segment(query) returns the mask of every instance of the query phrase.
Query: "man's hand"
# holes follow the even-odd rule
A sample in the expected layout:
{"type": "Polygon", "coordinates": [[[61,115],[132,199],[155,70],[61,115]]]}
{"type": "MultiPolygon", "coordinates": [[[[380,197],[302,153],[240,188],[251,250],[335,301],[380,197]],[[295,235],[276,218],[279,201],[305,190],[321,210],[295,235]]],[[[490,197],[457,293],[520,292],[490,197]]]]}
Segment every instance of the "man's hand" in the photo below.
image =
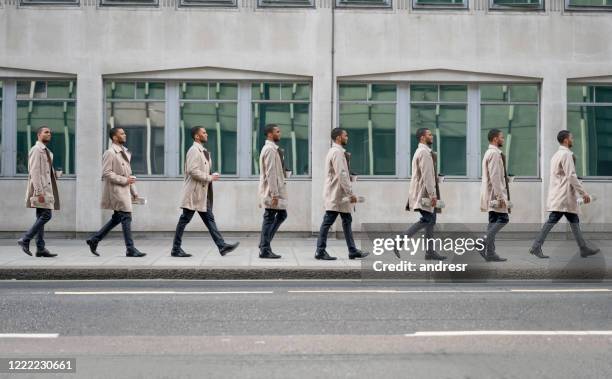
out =
{"type": "Polygon", "coordinates": [[[431,200],[431,206],[435,208],[437,204],[437,199],[436,197],[432,197],[431,200]]]}
{"type": "Polygon", "coordinates": [[[355,195],[351,195],[350,200],[351,203],[357,203],[358,200],[356,196],[355,195]]]}
{"type": "Polygon", "coordinates": [[[128,177],[128,185],[131,185],[135,183],[136,181],[136,177],[132,176],[128,177]]]}
{"type": "Polygon", "coordinates": [[[212,181],[218,181],[220,178],[220,174],[218,173],[213,173],[212,176],[212,181]]]}
{"type": "Polygon", "coordinates": [[[583,197],[584,203],[587,204],[591,202],[591,197],[587,194],[586,193],[583,197]]]}
{"type": "Polygon", "coordinates": [[[45,199],[44,195],[39,195],[38,198],[38,202],[42,204],[43,203],[45,203],[45,199]]]}
{"type": "Polygon", "coordinates": [[[273,197],[272,200],[271,206],[273,207],[277,207],[279,202],[279,198],[277,197],[273,197]]]}

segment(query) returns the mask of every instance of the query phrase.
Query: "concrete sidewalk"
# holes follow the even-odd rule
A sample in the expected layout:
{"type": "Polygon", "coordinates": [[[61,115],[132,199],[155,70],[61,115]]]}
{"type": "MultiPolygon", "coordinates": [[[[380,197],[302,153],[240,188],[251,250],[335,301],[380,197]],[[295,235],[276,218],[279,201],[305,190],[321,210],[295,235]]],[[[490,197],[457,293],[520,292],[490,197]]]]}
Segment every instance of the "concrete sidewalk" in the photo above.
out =
{"type": "MultiPolygon", "coordinates": [[[[280,237],[273,241],[273,250],[282,256],[280,260],[259,259],[258,254],[258,238],[252,237],[227,238],[229,242],[240,241],[238,249],[224,257],[220,256],[210,237],[185,237],[183,248],[194,256],[187,258],[170,257],[172,238],[153,237],[136,240],[137,247],[148,255],[143,258],[126,258],[123,239],[112,237],[102,242],[98,248],[101,257],[92,256],[84,240],[64,239],[47,239],[47,248],[60,256],[53,258],[38,258],[25,255],[13,239],[0,239],[0,279],[311,279],[370,279],[372,263],[376,260],[382,260],[386,263],[396,263],[400,262],[391,252],[378,256],[371,255],[364,261],[348,259],[348,254],[344,240],[330,238],[328,252],[339,259],[335,261],[319,261],[314,259],[316,238],[280,237]]],[[[446,253],[450,257],[444,263],[469,263],[465,273],[454,273],[419,272],[388,275],[389,279],[424,279],[445,281],[464,280],[525,279],[599,280],[612,279],[612,259],[608,259],[612,250],[612,240],[599,240],[590,242],[602,250],[599,254],[586,258],[580,258],[574,240],[550,240],[544,246],[545,254],[550,255],[551,259],[538,259],[528,254],[530,240],[497,240],[498,255],[508,258],[507,262],[486,262],[476,253],[466,253],[462,256],[446,253]]],[[[436,263],[422,259],[424,253],[420,252],[413,256],[407,254],[401,259],[417,263],[436,263]]],[[[376,279],[386,279],[387,275],[378,273],[376,279]]],[[[31,250],[35,251],[35,244],[32,240],[31,250]]]]}

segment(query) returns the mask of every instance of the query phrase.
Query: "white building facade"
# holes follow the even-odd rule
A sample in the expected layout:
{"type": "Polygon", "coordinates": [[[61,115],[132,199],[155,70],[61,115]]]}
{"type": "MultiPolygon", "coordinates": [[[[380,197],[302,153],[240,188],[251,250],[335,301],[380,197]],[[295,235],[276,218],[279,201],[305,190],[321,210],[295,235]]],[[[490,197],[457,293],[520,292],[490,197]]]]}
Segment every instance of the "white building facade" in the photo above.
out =
{"type": "MultiPolygon", "coordinates": [[[[447,206],[438,222],[483,223],[487,217],[479,211],[480,164],[489,128],[501,128],[505,133],[514,208],[510,221],[535,224],[544,220],[550,156],[557,150],[556,133],[567,128],[574,133],[578,172],[584,179],[588,191],[598,197],[596,206],[586,207],[581,219],[586,224],[612,225],[612,0],[336,0],[91,0],[0,0],[0,91],[1,113],[0,198],[2,231],[20,231],[28,227],[35,216],[24,204],[27,175],[27,151],[35,141],[35,130],[42,124],[51,126],[56,167],[65,173],[59,184],[62,208],[47,226],[48,231],[85,232],[98,229],[109,215],[99,208],[101,186],[101,157],[108,142],[107,131],[112,125],[125,128],[140,193],[148,198],[148,204],[135,209],[133,228],[138,231],[173,231],[178,218],[184,153],[190,144],[189,128],[200,124],[207,128],[214,167],[224,178],[215,184],[215,215],[221,231],[258,232],[263,210],[257,207],[258,155],[266,123],[280,124],[288,167],[294,172],[289,181],[289,215],[282,231],[317,232],[324,212],[322,197],[324,157],[330,145],[330,130],[337,125],[348,130],[352,169],[359,177],[354,192],[367,198],[354,215],[354,230],[360,230],[363,223],[406,223],[415,221],[417,214],[405,212],[415,129],[427,127],[434,131],[439,171],[447,177],[440,187],[447,206]]],[[[191,231],[202,227],[192,222],[191,231]]]]}

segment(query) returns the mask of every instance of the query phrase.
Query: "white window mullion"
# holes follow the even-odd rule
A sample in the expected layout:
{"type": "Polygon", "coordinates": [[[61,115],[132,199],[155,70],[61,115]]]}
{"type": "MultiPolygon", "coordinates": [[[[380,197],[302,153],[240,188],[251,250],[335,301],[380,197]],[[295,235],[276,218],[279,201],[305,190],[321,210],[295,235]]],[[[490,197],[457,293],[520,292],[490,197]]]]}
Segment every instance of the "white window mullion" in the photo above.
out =
{"type": "Polygon", "coordinates": [[[166,103],[165,130],[164,134],[165,140],[165,157],[164,161],[165,167],[165,175],[169,177],[175,177],[179,176],[179,164],[180,160],[179,153],[180,114],[179,111],[179,83],[172,81],[166,83],[165,89],[166,93],[166,103]]]}
{"type": "Polygon", "coordinates": [[[16,80],[3,80],[3,84],[2,117],[2,165],[1,172],[3,176],[15,176],[16,172],[16,154],[17,148],[16,144],[17,138],[17,125],[16,80]]]}
{"type": "Polygon", "coordinates": [[[396,168],[397,166],[396,175],[400,178],[407,178],[410,176],[411,156],[410,145],[411,147],[410,118],[410,86],[406,83],[401,83],[397,85],[396,110],[396,131],[397,135],[396,156],[396,168]]]}
{"type": "Polygon", "coordinates": [[[251,147],[252,133],[251,87],[251,83],[240,82],[238,86],[238,101],[237,124],[237,138],[238,142],[237,146],[238,162],[237,172],[239,177],[243,178],[251,176],[251,157],[252,151],[251,147]]]}
{"type": "Polygon", "coordinates": [[[480,116],[480,96],[478,84],[470,84],[468,87],[467,123],[467,178],[477,178],[480,176],[481,164],[480,158],[481,154],[480,133],[481,135],[480,116]]]}

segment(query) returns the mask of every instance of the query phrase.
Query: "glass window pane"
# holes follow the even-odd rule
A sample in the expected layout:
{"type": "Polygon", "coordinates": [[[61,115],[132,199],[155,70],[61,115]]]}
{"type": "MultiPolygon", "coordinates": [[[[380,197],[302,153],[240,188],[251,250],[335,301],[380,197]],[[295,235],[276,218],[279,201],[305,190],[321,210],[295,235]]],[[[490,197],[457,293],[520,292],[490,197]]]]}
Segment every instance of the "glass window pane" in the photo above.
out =
{"type": "Polygon", "coordinates": [[[181,103],[180,108],[180,173],[184,174],[184,161],[186,153],[193,144],[193,140],[191,136],[191,128],[195,126],[205,126],[208,136],[208,141],[205,145],[211,154],[213,165],[210,172],[233,175],[237,174],[237,103],[181,103]]]}
{"type": "Polygon", "coordinates": [[[277,101],[281,100],[280,83],[256,83],[252,85],[252,100],[273,100],[277,101]]]}
{"type": "Polygon", "coordinates": [[[340,105],[340,116],[339,123],[340,127],[347,130],[349,137],[347,149],[351,154],[351,172],[361,175],[395,175],[395,122],[396,104],[372,104],[374,105],[345,103],[340,105]]]}
{"type": "Polygon", "coordinates": [[[512,85],[510,90],[511,94],[510,99],[513,102],[538,102],[538,89],[537,85],[512,85]]]}
{"type": "Polygon", "coordinates": [[[501,85],[495,84],[493,85],[480,85],[480,91],[481,101],[488,102],[507,102],[509,98],[508,93],[508,85],[501,85]]]}
{"type": "Polygon", "coordinates": [[[339,89],[339,97],[340,101],[367,101],[367,84],[362,84],[346,83],[344,84],[340,84],[339,89]]]}
{"type": "Polygon", "coordinates": [[[506,155],[509,175],[524,176],[537,176],[538,150],[537,143],[538,105],[481,105],[481,152],[483,157],[489,144],[488,139],[488,132],[493,128],[499,129],[504,133],[505,139],[505,145],[502,149],[506,155]]]}
{"type": "Polygon", "coordinates": [[[569,6],[584,7],[612,7],[612,0],[569,0],[569,6]]]}
{"type": "Polygon", "coordinates": [[[308,7],[313,6],[313,0],[258,0],[258,6],[261,7],[308,7]]]}
{"type": "Polygon", "coordinates": [[[20,4],[23,5],[75,5],[79,4],[79,0],[20,0],[20,4]]]}
{"type": "Polygon", "coordinates": [[[421,5],[425,6],[429,5],[438,6],[463,6],[465,1],[461,0],[414,0],[417,6],[421,5]]]}
{"type": "Polygon", "coordinates": [[[189,83],[185,82],[181,83],[180,90],[180,99],[199,100],[208,100],[208,83],[204,82],[191,82],[189,83]]]}
{"type": "Polygon", "coordinates": [[[36,133],[38,128],[45,125],[51,129],[52,138],[48,146],[54,155],[53,159],[54,167],[66,174],[75,174],[75,168],[75,101],[66,102],[58,101],[30,101],[18,100],[17,105],[17,152],[16,173],[21,174],[28,174],[28,157],[30,148],[36,143],[37,139],[36,133]]]}
{"type": "Polygon", "coordinates": [[[3,105],[2,107],[3,99],[3,84],[1,80],[0,83],[0,167],[2,167],[2,156],[1,152],[3,151],[2,140],[2,121],[3,111],[2,113],[3,105]]]}
{"type": "Polygon", "coordinates": [[[612,86],[596,86],[595,89],[595,99],[597,103],[612,103],[612,86]]]}
{"type": "Polygon", "coordinates": [[[438,173],[445,175],[465,176],[467,173],[466,163],[467,119],[467,105],[417,105],[413,104],[411,107],[411,139],[412,153],[416,150],[418,143],[416,139],[416,131],[420,128],[429,128],[434,135],[434,143],[432,147],[438,154],[438,173]]]}
{"type": "Polygon", "coordinates": [[[574,85],[568,84],[567,88],[568,90],[567,97],[569,102],[594,102],[595,97],[594,96],[594,87],[587,85],[574,85]]]}
{"type": "Polygon", "coordinates": [[[574,139],[573,151],[576,158],[576,168],[578,176],[612,176],[612,107],[608,106],[586,106],[570,105],[568,108],[567,121],[568,129],[572,132],[574,139]]]}
{"type": "Polygon", "coordinates": [[[105,86],[106,96],[107,99],[135,99],[135,83],[131,82],[116,82],[112,81],[110,82],[106,82],[105,86]]]}
{"type": "Polygon", "coordinates": [[[541,5],[541,0],[493,0],[493,4],[498,6],[513,7],[540,7],[541,5]]]}
{"type": "Polygon", "coordinates": [[[440,85],[440,101],[459,102],[467,102],[467,86],[463,85],[440,85]]]}
{"type": "Polygon", "coordinates": [[[161,100],[165,99],[165,83],[153,82],[138,82],[136,85],[136,99],[152,99],[161,100]]]}
{"type": "Polygon", "coordinates": [[[370,91],[370,101],[385,101],[396,102],[396,85],[392,84],[372,84],[370,91]]]}
{"type": "Polygon", "coordinates": [[[260,150],[265,142],[265,135],[264,133],[265,125],[272,123],[278,124],[281,130],[281,140],[279,144],[285,151],[285,165],[297,175],[309,175],[309,104],[303,103],[254,103],[252,110],[253,119],[252,140],[252,172],[255,176],[259,174],[259,156],[260,150]]]}
{"type": "Polygon", "coordinates": [[[433,85],[415,84],[410,86],[411,100],[412,102],[421,101],[428,101],[432,102],[434,101],[438,101],[438,85],[433,85]]]}
{"type": "Polygon", "coordinates": [[[238,89],[237,84],[227,83],[211,82],[209,91],[211,99],[220,100],[236,100],[238,96],[238,89]]]}
{"type": "Polygon", "coordinates": [[[106,102],[107,132],[112,127],[120,127],[124,129],[127,135],[126,147],[132,152],[131,166],[135,175],[164,175],[164,154],[165,102],[106,102]]]}
{"type": "Polygon", "coordinates": [[[180,6],[188,7],[189,6],[206,6],[219,7],[223,6],[225,7],[236,6],[236,0],[180,0],[180,6]]]}
{"type": "Polygon", "coordinates": [[[281,83],[281,100],[303,100],[307,101],[310,99],[310,95],[309,91],[310,87],[309,84],[301,83],[281,83]]]}
{"type": "Polygon", "coordinates": [[[76,97],[75,88],[76,90],[75,81],[47,81],[47,99],[73,99],[76,97]]]}
{"type": "Polygon", "coordinates": [[[47,81],[17,81],[17,99],[43,99],[47,97],[47,81]]]}
{"type": "Polygon", "coordinates": [[[357,7],[361,6],[378,7],[391,7],[391,0],[337,0],[336,5],[340,7],[357,7]]]}
{"type": "Polygon", "coordinates": [[[99,0],[101,1],[101,5],[110,5],[139,6],[137,5],[146,6],[154,6],[158,4],[158,0],[99,0]]]}

